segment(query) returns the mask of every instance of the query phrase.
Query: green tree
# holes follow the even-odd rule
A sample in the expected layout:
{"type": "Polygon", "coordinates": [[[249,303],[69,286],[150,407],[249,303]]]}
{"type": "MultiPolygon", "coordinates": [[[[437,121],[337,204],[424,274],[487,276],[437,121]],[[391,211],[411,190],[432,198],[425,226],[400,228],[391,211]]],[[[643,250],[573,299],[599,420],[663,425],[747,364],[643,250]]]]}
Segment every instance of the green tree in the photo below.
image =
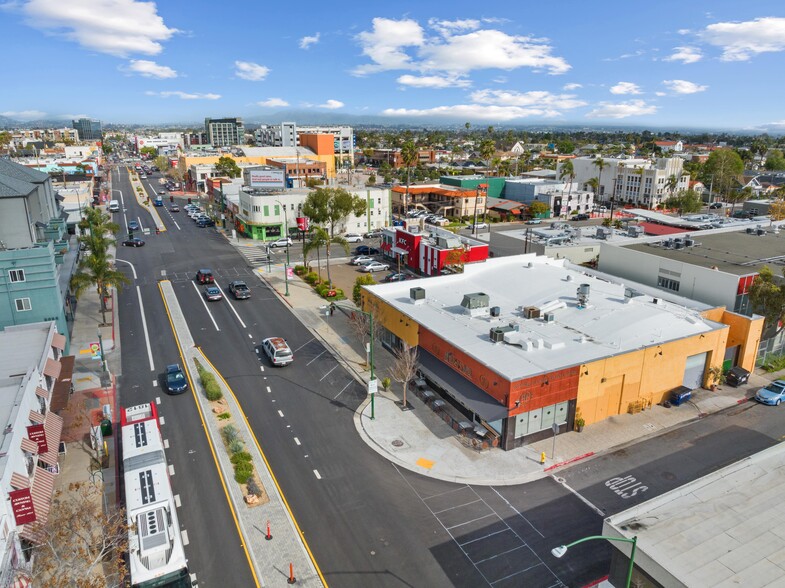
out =
{"type": "Polygon", "coordinates": [[[106,298],[109,293],[109,288],[113,287],[119,290],[131,281],[125,275],[114,267],[111,256],[105,251],[90,251],[90,254],[80,260],[77,270],[71,277],[71,287],[77,299],[90,287],[95,286],[99,297],[103,323],[106,324],[106,298]]]}
{"type": "Polygon", "coordinates": [[[368,176],[367,185],[372,186],[376,184],[377,178],[376,174],[372,173],[368,176]]]}
{"type": "Polygon", "coordinates": [[[481,158],[485,161],[486,165],[490,170],[492,161],[491,163],[492,158],[496,151],[495,142],[491,139],[485,139],[481,141],[479,147],[479,151],[481,158]]]}
{"type": "Polygon", "coordinates": [[[671,200],[674,197],[674,190],[678,187],[679,179],[677,176],[672,174],[668,178],[665,183],[665,189],[669,192],[671,200]]]}
{"type": "Polygon", "coordinates": [[[547,213],[550,209],[548,205],[544,202],[540,201],[533,201],[528,204],[529,215],[532,217],[541,217],[547,213]]]}
{"type": "Polygon", "coordinates": [[[353,300],[355,304],[359,307],[361,307],[361,301],[362,286],[367,285],[373,285],[377,283],[374,278],[370,273],[366,273],[356,278],[355,283],[353,289],[353,300]]]}
{"type": "Polygon", "coordinates": [[[106,255],[109,246],[115,243],[114,236],[119,230],[120,226],[113,222],[111,216],[103,211],[99,208],[94,208],[89,206],[85,206],[82,211],[82,217],[78,224],[82,234],[77,238],[80,242],[85,244],[87,249],[92,252],[96,252],[102,255],[106,255]]]}
{"type": "Polygon", "coordinates": [[[569,181],[568,186],[568,201],[569,199],[571,190],[575,174],[573,162],[572,160],[567,160],[561,164],[559,175],[559,179],[563,181],[566,177],[569,181]]]}
{"type": "MultiPolygon", "coordinates": [[[[749,292],[749,297],[755,312],[765,317],[765,332],[769,338],[778,335],[785,327],[785,285],[775,277],[773,271],[767,266],[763,266],[754,280],[749,292]]],[[[785,279],[785,268],[782,275],[785,279]]]]}
{"type": "Polygon", "coordinates": [[[720,149],[712,152],[703,166],[703,183],[707,185],[712,186],[712,190],[717,192],[727,199],[737,188],[737,178],[743,173],[744,167],[743,162],[737,153],[731,149],[720,149]]]}
{"type": "Polygon", "coordinates": [[[415,144],[411,141],[406,141],[401,148],[401,156],[404,167],[405,166],[407,174],[406,187],[406,191],[404,199],[403,208],[404,213],[408,210],[409,200],[409,192],[411,168],[419,162],[419,152],[415,144]]]}
{"type": "Polygon", "coordinates": [[[575,149],[575,144],[571,141],[567,139],[563,139],[565,140],[558,141],[555,146],[558,153],[563,154],[571,154],[575,149]]]}
{"type": "Polygon", "coordinates": [[[677,195],[669,197],[664,203],[665,207],[669,209],[677,209],[679,215],[697,212],[701,210],[703,203],[699,195],[693,190],[688,190],[677,195]]]}
{"type": "Polygon", "coordinates": [[[230,178],[238,178],[242,175],[242,171],[237,164],[234,159],[228,156],[221,156],[215,166],[216,171],[220,172],[230,178]]]}
{"type": "Polygon", "coordinates": [[[143,155],[147,155],[151,157],[156,157],[158,152],[156,147],[142,147],[140,150],[140,154],[143,155]]]}
{"type": "Polygon", "coordinates": [[[320,258],[321,254],[321,249],[326,246],[329,236],[328,232],[323,228],[319,226],[312,226],[308,240],[304,243],[303,247],[304,265],[308,266],[307,260],[307,256],[315,251],[317,254],[317,272],[321,281],[321,262],[320,258]]]}
{"type": "Polygon", "coordinates": [[[169,159],[164,156],[159,156],[154,159],[154,164],[160,171],[165,172],[170,166],[169,159]]]}
{"type": "Polygon", "coordinates": [[[0,146],[5,146],[9,145],[12,139],[12,134],[8,131],[4,131],[0,132],[0,146]]]}
{"type": "Polygon", "coordinates": [[[769,152],[764,165],[765,169],[771,171],[776,171],[785,170],[785,158],[782,151],[778,150],[773,150],[769,152]]]}

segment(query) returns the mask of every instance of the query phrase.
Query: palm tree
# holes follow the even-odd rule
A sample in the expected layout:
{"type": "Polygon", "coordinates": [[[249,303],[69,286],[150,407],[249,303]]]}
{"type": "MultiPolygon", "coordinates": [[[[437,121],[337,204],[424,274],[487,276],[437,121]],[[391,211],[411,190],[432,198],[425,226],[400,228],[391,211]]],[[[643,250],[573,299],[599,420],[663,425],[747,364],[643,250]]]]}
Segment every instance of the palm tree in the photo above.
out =
{"type": "Polygon", "coordinates": [[[559,179],[563,181],[565,177],[569,178],[568,191],[568,202],[570,198],[571,189],[575,175],[574,166],[572,160],[566,160],[562,165],[559,175],[559,179]]]}
{"type": "Polygon", "coordinates": [[[419,152],[413,141],[408,141],[401,147],[401,155],[402,163],[406,166],[407,172],[407,179],[403,210],[404,214],[408,211],[409,191],[411,167],[417,163],[419,159],[419,152]]]}
{"type": "Polygon", "coordinates": [[[491,167],[491,160],[496,150],[494,141],[490,139],[484,139],[479,146],[479,152],[481,157],[489,168],[491,167]]]}
{"type": "Polygon", "coordinates": [[[79,238],[80,242],[85,244],[91,252],[105,254],[109,246],[115,243],[114,239],[107,235],[113,235],[118,232],[120,227],[112,221],[110,216],[99,209],[85,206],[82,212],[83,217],[78,224],[83,234],[79,238]]]}
{"type": "Polygon", "coordinates": [[[596,178],[590,178],[586,183],[592,190],[594,194],[594,199],[596,203],[597,200],[597,195],[599,187],[599,183],[598,178],[594,177],[596,178]]]}
{"type": "Polygon", "coordinates": [[[317,271],[321,281],[321,271],[320,254],[321,248],[326,246],[326,244],[329,239],[329,234],[326,229],[318,226],[314,226],[309,238],[303,245],[303,253],[304,257],[308,255],[315,250],[317,254],[317,271]]]}
{"type": "Polygon", "coordinates": [[[105,314],[106,310],[106,300],[110,286],[120,290],[124,284],[129,284],[130,280],[113,266],[107,252],[94,251],[80,261],[77,271],[71,276],[71,287],[77,300],[85,290],[95,285],[100,301],[102,317],[102,323],[106,324],[105,314]]]}
{"type": "Polygon", "coordinates": [[[597,196],[597,192],[599,192],[601,188],[601,177],[603,169],[607,165],[605,161],[602,157],[599,157],[594,160],[593,164],[598,168],[597,186],[595,194],[595,198],[597,196]]]}
{"type": "Polygon", "coordinates": [[[679,180],[676,175],[670,175],[665,184],[665,188],[669,193],[671,198],[673,198],[675,189],[678,186],[679,180]]]}

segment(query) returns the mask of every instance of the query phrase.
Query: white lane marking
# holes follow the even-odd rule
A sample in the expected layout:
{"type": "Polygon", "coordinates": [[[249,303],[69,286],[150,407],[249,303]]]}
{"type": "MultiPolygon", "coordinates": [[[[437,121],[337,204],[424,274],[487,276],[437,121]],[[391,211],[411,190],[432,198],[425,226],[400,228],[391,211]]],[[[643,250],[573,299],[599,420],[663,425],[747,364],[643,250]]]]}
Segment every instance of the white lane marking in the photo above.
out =
{"type": "MultiPolygon", "coordinates": [[[[241,325],[244,329],[247,328],[246,324],[242,320],[229,299],[229,294],[227,291],[225,297],[226,304],[227,303],[241,325]]],[[[216,280],[214,284],[222,290],[223,290],[216,280]]]]}
{"type": "Polygon", "coordinates": [[[162,426],[166,425],[165,424],[165,418],[164,416],[160,416],[159,419],[159,424],[162,426]]]}
{"type": "Polygon", "coordinates": [[[155,370],[154,364],[149,335],[144,309],[143,301],[142,299],[140,287],[138,285],[136,287],[140,309],[145,340],[147,348],[150,370],[153,371],[155,370]]]}
{"type": "Polygon", "coordinates": [[[174,466],[171,463],[169,466],[168,464],[168,471],[170,476],[176,475],[175,474],[174,466]]]}
{"type": "Polygon", "coordinates": [[[261,371],[263,372],[265,371],[264,366],[260,366],[261,371]]]}
{"type": "Polygon", "coordinates": [[[249,332],[248,337],[251,338],[252,338],[252,336],[249,332]]]}
{"type": "Polygon", "coordinates": [[[283,418],[284,416],[283,412],[280,410],[278,410],[278,412],[279,416],[283,418]]]}
{"type": "Polygon", "coordinates": [[[161,400],[160,397],[156,397],[155,400],[156,404],[159,405],[161,404],[161,400]]]}
{"type": "Polygon", "coordinates": [[[140,229],[140,231],[144,231],[144,227],[143,225],[140,217],[137,217],[137,221],[139,225],[140,229]]]}
{"type": "Polygon", "coordinates": [[[196,282],[191,282],[192,285],[202,303],[204,307],[215,327],[218,332],[220,329],[217,324],[212,314],[209,309],[205,300],[195,283],[196,282]]]}
{"type": "Polygon", "coordinates": [[[177,222],[173,220],[174,225],[175,225],[178,230],[181,230],[181,228],[177,222]]]}
{"type": "Polygon", "coordinates": [[[325,350],[311,360],[306,366],[308,366],[325,353],[326,353],[326,350],[325,350]]]}
{"type": "Polygon", "coordinates": [[[337,363],[333,368],[324,375],[320,380],[321,381],[325,379],[328,375],[338,367],[337,363]]]}
{"type": "Polygon", "coordinates": [[[157,387],[158,383],[158,381],[157,380],[153,380],[153,386],[156,387],[157,387]]]}
{"type": "Polygon", "coordinates": [[[271,393],[271,389],[268,385],[266,388],[266,389],[268,393],[271,393]]]}
{"type": "Polygon", "coordinates": [[[169,443],[168,439],[164,439],[163,444],[165,449],[169,449],[169,443]]]}
{"type": "Polygon", "coordinates": [[[136,271],[134,266],[131,262],[121,259],[119,259],[115,258],[115,261],[119,261],[125,263],[126,263],[131,266],[133,276],[136,281],[137,277],[136,271]]]}
{"type": "Polygon", "coordinates": [[[296,437],[294,437],[294,442],[295,440],[296,445],[300,446],[301,444],[298,438],[296,437]]]}
{"type": "Polygon", "coordinates": [[[175,495],[174,496],[174,500],[177,508],[180,508],[181,506],[181,501],[180,496],[181,495],[177,494],[175,495]]]}
{"type": "Polygon", "coordinates": [[[321,480],[321,476],[318,471],[318,470],[314,469],[313,472],[317,479],[321,480]]]}
{"type": "Polygon", "coordinates": [[[189,545],[189,541],[187,532],[186,530],[182,530],[181,532],[182,542],[184,546],[185,546],[189,545]]]}
{"type": "Polygon", "coordinates": [[[351,381],[332,399],[335,400],[339,396],[353,383],[355,382],[351,381]]]}

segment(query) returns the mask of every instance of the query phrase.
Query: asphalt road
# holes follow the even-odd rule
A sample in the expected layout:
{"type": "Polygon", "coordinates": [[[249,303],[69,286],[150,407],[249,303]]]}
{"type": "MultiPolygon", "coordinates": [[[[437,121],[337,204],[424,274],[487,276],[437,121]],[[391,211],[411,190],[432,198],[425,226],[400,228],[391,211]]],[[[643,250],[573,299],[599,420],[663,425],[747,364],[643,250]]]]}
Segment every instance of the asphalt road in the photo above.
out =
{"type": "MultiPolygon", "coordinates": [[[[520,487],[474,488],[433,480],[398,469],[367,447],[358,437],[351,418],[366,393],[272,293],[256,281],[244,260],[214,229],[199,229],[182,213],[168,213],[168,205],[157,209],[169,231],[141,236],[148,242],[144,248],[120,248],[117,258],[133,262],[138,278],[119,295],[123,370],[120,380],[120,402],[126,406],[160,397],[164,436],[170,443],[166,458],[174,466],[173,489],[181,498],[180,520],[189,537],[186,553],[200,586],[254,585],[191,395],[167,397],[156,382],[166,363],[180,360],[156,285],[159,278],[170,278],[196,341],[233,388],[330,586],[579,586],[604,575],[609,549],[600,541],[561,561],[552,557],[551,547],[601,530],[601,518],[576,497],[550,479],[520,487]],[[212,267],[221,288],[238,276],[252,285],[252,299],[243,301],[226,300],[205,304],[192,279],[197,268],[212,267]],[[262,338],[285,335],[297,358],[289,367],[274,369],[257,350],[262,338]],[[144,306],[154,367],[151,371],[136,286],[144,306]]],[[[115,186],[123,190],[126,218],[138,217],[144,227],[150,227],[149,215],[136,204],[124,173],[115,186]]]]}

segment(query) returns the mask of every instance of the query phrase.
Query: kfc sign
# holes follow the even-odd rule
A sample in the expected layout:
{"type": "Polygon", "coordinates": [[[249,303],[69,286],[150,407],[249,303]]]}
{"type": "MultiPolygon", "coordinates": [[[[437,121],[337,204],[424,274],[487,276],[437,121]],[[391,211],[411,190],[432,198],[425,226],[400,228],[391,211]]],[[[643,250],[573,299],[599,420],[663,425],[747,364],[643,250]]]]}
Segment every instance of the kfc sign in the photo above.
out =
{"type": "Polygon", "coordinates": [[[296,217],[296,221],[298,229],[298,230],[303,231],[308,231],[309,227],[309,219],[306,217],[296,217]]]}

